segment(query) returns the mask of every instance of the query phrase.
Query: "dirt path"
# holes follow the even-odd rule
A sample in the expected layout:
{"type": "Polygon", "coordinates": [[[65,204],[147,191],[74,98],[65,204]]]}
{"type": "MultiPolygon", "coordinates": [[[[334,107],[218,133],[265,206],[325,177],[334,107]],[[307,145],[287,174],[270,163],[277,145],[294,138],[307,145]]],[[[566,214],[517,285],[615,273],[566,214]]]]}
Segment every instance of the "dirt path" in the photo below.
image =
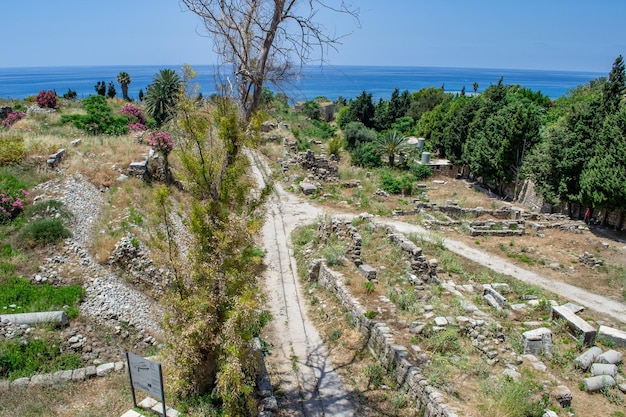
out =
{"type": "MultiPolygon", "coordinates": [[[[354,411],[339,377],[330,362],[328,353],[316,329],[307,317],[306,306],[298,279],[295,260],[288,244],[289,236],[296,226],[311,222],[322,213],[320,209],[300,201],[295,197],[283,190],[280,184],[276,184],[274,193],[270,196],[267,206],[267,216],[263,231],[263,240],[268,268],[265,279],[267,302],[273,316],[268,333],[273,337],[267,341],[272,347],[268,362],[274,386],[278,385],[284,396],[280,401],[279,416],[354,416],[354,411]]],[[[266,164],[254,155],[250,155],[254,162],[255,177],[263,183],[268,176],[269,170],[266,164]]]]}
{"type": "MultiPolygon", "coordinates": [[[[267,205],[268,215],[262,232],[268,267],[265,284],[268,301],[274,319],[268,329],[273,338],[268,341],[273,347],[269,362],[273,385],[278,385],[285,395],[280,404],[279,416],[354,416],[354,411],[340,380],[334,371],[327,352],[317,331],[307,318],[306,307],[298,280],[295,260],[288,244],[290,234],[297,226],[310,223],[326,212],[321,208],[316,207],[287,192],[277,183],[267,205]]],[[[509,275],[527,283],[539,286],[576,303],[611,317],[622,323],[626,322],[626,305],[568,284],[548,279],[511,263],[504,259],[468,246],[459,241],[445,238],[445,247],[449,250],[500,273],[509,275]]],[[[398,221],[378,219],[405,234],[416,233],[428,238],[429,232],[422,227],[398,221]]],[[[256,155],[250,154],[256,178],[263,184],[269,176],[270,170],[266,163],[256,155]]],[[[343,213],[341,217],[352,217],[343,213]]]]}
{"type": "MultiPolygon", "coordinates": [[[[496,272],[512,276],[519,280],[542,288],[578,304],[606,315],[622,323],[626,323],[626,305],[603,296],[595,294],[575,286],[554,280],[549,279],[515,265],[500,257],[476,249],[468,246],[462,242],[445,238],[445,248],[451,251],[491,269],[496,272]]],[[[401,233],[417,233],[423,235],[427,239],[429,235],[428,231],[422,227],[397,221],[384,221],[397,228],[401,233]]]]}

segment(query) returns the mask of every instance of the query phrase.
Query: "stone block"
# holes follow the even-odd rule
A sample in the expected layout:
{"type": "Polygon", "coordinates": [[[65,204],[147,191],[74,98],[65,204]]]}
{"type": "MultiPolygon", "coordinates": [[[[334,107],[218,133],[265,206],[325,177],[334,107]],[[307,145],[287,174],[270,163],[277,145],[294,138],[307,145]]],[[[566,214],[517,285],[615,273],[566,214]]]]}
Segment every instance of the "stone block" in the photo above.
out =
{"type": "Polygon", "coordinates": [[[376,279],[377,273],[376,269],[366,264],[360,264],[358,268],[359,272],[367,279],[371,281],[376,279]]]}
{"type": "Polygon", "coordinates": [[[613,387],[616,383],[612,376],[603,375],[601,376],[595,376],[583,379],[583,387],[584,391],[588,392],[592,392],[599,391],[606,387],[613,387]]]}
{"type": "Polygon", "coordinates": [[[552,390],[551,395],[560,405],[563,409],[571,406],[573,395],[571,391],[567,386],[563,385],[558,385],[552,390]]]}
{"type": "Polygon", "coordinates": [[[12,380],[11,386],[14,387],[26,387],[28,386],[30,382],[30,378],[26,377],[22,377],[24,378],[18,378],[13,381],[12,380]]]}
{"type": "Polygon", "coordinates": [[[96,367],[92,365],[85,368],[85,375],[87,379],[97,376],[97,372],[96,367]]]}
{"type": "Polygon", "coordinates": [[[540,328],[529,330],[522,334],[523,340],[523,353],[537,355],[543,354],[548,356],[551,355],[552,339],[552,333],[550,329],[541,326],[540,328]]]}
{"type": "Polygon", "coordinates": [[[581,370],[586,371],[600,354],[602,354],[602,351],[598,346],[592,347],[576,358],[575,358],[573,363],[576,368],[581,370]]]}
{"type": "Polygon", "coordinates": [[[109,374],[114,370],[115,364],[112,362],[108,363],[106,363],[98,366],[96,369],[96,375],[99,377],[105,376],[109,374]]]}
{"type": "Polygon", "coordinates": [[[506,298],[499,293],[492,285],[486,284],[483,287],[483,297],[490,295],[499,304],[500,308],[505,309],[507,306],[507,302],[506,298]]]}
{"type": "Polygon", "coordinates": [[[606,326],[600,326],[598,330],[598,340],[611,340],[617,346],[626,347],[626,332],[618,329],[613,328],[606,326]]]}
{"type": "Polygon", "coordinates": [[[591,369],[590,371],[592,376],[605,375],[609,375],[614,377],[617,373],[617,365],[613,364],[595,363],[591,365],[591,369]]]}
{"type": "Polygon", "coordinates": [[[85,368],[78,368],[80,369],[75,369],[72,374],[72,381],[77,382],[82,381],[86,379],[86,375],[85,368]]]}
{"type": "Polygon", "coordinates": [[[621,362],[622,360],[622,355],[620,352],[611,349],[603,353],[596,358],[596,362],[600,363],[601,364],[617,364],[621,362]]]}
{"type": "Polygon", "coordinates": [[[551,310],[551,319],[560,318],[564,319],[567,322],[570,329],[575,337],[582,337],[582,343],[586,346],[593,346],[595,342],[597,332],[595,328],[574,313],[568,308],[561,306],[553,306],[551,310]]]}
{"type": "Polygon", "coordinates": [[[434,321],[436,326],[444,327],[448,325],[448,320],[444,317],[435,317],[434,321]]]}

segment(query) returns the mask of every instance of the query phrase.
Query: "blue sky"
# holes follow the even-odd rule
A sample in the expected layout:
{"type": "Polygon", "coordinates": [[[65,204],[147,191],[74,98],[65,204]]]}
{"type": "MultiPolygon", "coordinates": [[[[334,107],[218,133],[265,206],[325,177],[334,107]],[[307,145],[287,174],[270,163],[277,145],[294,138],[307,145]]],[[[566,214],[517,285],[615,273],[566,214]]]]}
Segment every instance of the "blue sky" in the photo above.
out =
{"type": "MultiPolygon", "coordinates": [[[[321,13],[319,17],[330,32],[351,33],[328,57],[332,65],[383,65],[572,70],[608,73],[615,58],[626,53],[623,19],[626,14],[626,0],[526,0],[522,1],[492,0],[352,0],[360,9],[360,26],[356,26],[352,19],[321,13]]],[[[184,63],[195,65],[216,63],[210,40],[204,36],[202,24],[194,14],[184,11],[178,0],[28,0],[24,1],[3,1],[0,10],[0,39],[4,40],[0,53],[0,67],[120,65],[180,65],[184,63]]]]}

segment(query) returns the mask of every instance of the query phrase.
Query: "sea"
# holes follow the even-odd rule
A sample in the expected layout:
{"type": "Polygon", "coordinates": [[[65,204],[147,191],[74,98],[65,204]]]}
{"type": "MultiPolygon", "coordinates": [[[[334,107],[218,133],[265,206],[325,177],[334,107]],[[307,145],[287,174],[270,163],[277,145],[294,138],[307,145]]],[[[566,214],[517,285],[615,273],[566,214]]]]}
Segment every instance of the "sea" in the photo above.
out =
{"type": "MultiPolygon", "coordinates": [[[[364,91],[371,93],[374,100],[388,99],[395,88],[412,92],[428,87],[443,88],[446,92],[460,93],[463,88],[467,94],[474,94],[473,84],[478,83],[478,94],[502,78],[504,84],[520,85],[554,99],[561,97],[577,86],[607,75],[602,73],[549,70],[527,70],[507,69],[381,66],[304,66],[299,76],[280,89],[269,84],[271,91],[285,93],[292,103],[313,99],[320,96],[335,100],[339,97],[349,99],[357,97],[364,91]]],[[[95,93],[95,86],[98,81],[113,82],[119,97],[122,89],[115,79],[122,70],[130,75],[129,96],[137,100],[140,90],[145,91],[159,70],[167,68],[180,72],[181,66],[163,65],[143,65],[139,66],[104,66],[12,67],[0,68],[0,99],[20,99],[38,94],[42,90],[55,90],[59,96],[71,89],[77,93],[78,98],[84,98],[95,93]]],[[[212,65],[191,66],[198,73],[194,81],[204,96],[216,93],[216,85],[229,82],[227,76],[216,77],[220,72],[212,65]]]]}

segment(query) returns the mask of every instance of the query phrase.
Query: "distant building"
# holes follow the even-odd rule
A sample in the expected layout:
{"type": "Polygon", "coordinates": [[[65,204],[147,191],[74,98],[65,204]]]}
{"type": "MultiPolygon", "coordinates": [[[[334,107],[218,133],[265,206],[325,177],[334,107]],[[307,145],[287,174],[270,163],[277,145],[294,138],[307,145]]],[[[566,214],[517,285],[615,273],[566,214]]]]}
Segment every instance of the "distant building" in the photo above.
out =
{"type": "MultiPolygon", "coordinates": [[[[334,120],[334,113],[335,105],[331,100],[326,102],[322,102],[318,103],[321,111],[320,114],[320,119],[326,122],[330,122],[334,120]]],[[[297,112],[302,112],[303,102],[299,102],[295,104],[294,109],[297,112]]]]}

